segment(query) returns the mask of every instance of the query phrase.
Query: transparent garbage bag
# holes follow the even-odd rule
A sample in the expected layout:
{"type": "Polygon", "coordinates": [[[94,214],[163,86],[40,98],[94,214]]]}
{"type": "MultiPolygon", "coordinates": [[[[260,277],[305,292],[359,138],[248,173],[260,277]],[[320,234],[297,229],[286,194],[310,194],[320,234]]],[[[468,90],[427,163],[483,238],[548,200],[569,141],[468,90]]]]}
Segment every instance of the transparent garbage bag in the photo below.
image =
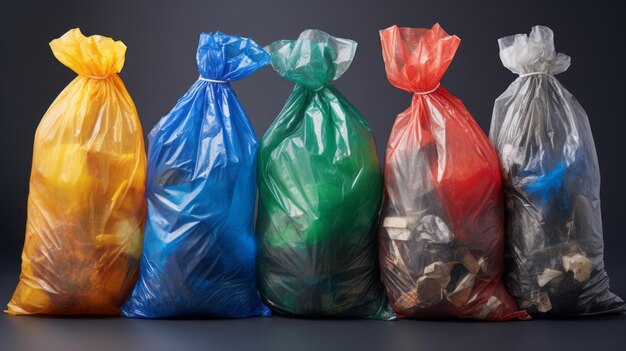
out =
{"type": "Polygon", "coordinates": [[[431,29],[391,27],[380,32],[383,56],[388,79],[395,87],[413,93],[411,106],[397,116],[388,142],[384,169],[385,199],[382,211],[379,235],[381,271],[390,303],[400,317],[438,318],[457,317],[492,320],[527,319],[526,311],[517,311],[514,299],[507,293],[502,282],[504,247],[503,198],[500,172],[496,153],[483,132],[459,99],[440,86],[440,81],[451,62],[460,42],[458,37],[447,33],[436,23],[431,29]]]}
{"type": "Polygon", "coordinates": [[[548,27],[534,26],[529,36],[520,34],[499,39],[500,57],[504,66],[519,76],[495,102],[490,137],[499,154],[503,177],[507,219],[506,284],[522,308],[526,308],[533,316],[556,317],[617,312],[625,311],[624,301],[609,291],[609,280],[603,264],[603,244],[600,205],[600,175],[594,142],[586,113],[571,93],[567,91],[555,77],[569,68],[570,57],[555,51],[552,32],[548,27]]]}
{"type": "Polygon", "coordinates": [[[134,103],[118,74],[124,65],[126,46],[120,41],[97,35],[86,37],[77,29],[72,29],[61,37],[52,41],[50,46],[56,58],[79,75],[60,94],[46,112],[36,131],[29,191],[26,235],[22,258],[22,270],[19,282],[6,312],[14,315],[37,314],[118,314],[120,306],[136,280],[141,250],[141,238],[145,215],[145,155],[142,129],[134,103]]]}
{"type": "Polygon", "coordinates": [[[357,43],[351,40],[336,38],[317,30],[306,30],[295,40],[276,41],[265,48],[270,53],[272,65],[279,75],[296,83],[295,87],[282,110],[263,138],[259,151],[258,177],[259,191],[259,210],[257,222],[259,287],[264,298],[272,309],[282,314],[315,317],[354,317],[390,319],[394,316],[386,301],[378,268],[376,226],[382,193],[382,177],[372,132],[364,118],[331,83],[346,71],[353,59],[357,43]]]}
{"type": "Polygon", "coordinates": [[[167,115],[163,117],[150,133],[147,187],[148,213],[139,280],[122,308],[122,315],[126,317],[149,318],[194,317],[224,317],[241,318],[269,314],[269,309],[262,303],[256,286],[254,236],[253,226],[256,195],[256,155],[258,142],[253,128],[230,83],[246,77],[269,63],[269,55],[251,39],[218,33],[201,33],[197,54],[197,60],[200,77],[167,115]]]}

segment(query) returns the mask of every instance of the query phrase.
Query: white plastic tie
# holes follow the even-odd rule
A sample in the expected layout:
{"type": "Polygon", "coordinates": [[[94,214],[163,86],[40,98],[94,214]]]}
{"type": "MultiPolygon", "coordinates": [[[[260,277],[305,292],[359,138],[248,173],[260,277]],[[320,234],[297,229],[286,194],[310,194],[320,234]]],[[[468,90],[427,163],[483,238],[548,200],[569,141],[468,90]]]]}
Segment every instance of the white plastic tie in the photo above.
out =
{"type": "Polygon", "coordinates": [[[199,76],[199,80],[205,81],[213,83],[224,84],[228,84],[229,82],[227,81],[217,80],[205,78],[201,76],[199,76]]]}
{"type": "Polygon", "coordinates": [[[546,72],[529,72],[531,73],[520,74],[519,77],[524,77],[536,75],[548,75],[548,73],[546,72]]]}
{"type": "Polygon", "coordinates": [[[419,95],[426,95],[432,93],[437,90],[440,86],[440,83],[438,83],[434,88],[428,91],[420,92],[414,92],[414,94],[419,95]]]}

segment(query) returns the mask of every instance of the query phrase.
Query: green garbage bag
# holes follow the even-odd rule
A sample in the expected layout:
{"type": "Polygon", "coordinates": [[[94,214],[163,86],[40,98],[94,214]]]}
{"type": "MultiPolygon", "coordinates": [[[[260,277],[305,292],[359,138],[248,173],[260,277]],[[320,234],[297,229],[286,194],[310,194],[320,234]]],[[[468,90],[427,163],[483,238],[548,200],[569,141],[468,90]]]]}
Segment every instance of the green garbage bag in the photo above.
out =
{"type": "Polygon", "coordinates": [[[363,117],[330,82],[338,78],[346,71],[354,57],[357,43],[351,40],[336,38],[317,30],[306,30],[295,40],[276,41],[264,49],[270,54],[272,65],[279,75],[297,83],[281,112],[262,139],[258,156],[259,212],[257,221],[258,257],[258,277],[260,290],[267,304],[278,314],[311,317],[357,317],[381,319],[393,319],[394,315],[387,303],[379,273],[376,226],[382,195],[382,175],[371,130],[363,117]]]}

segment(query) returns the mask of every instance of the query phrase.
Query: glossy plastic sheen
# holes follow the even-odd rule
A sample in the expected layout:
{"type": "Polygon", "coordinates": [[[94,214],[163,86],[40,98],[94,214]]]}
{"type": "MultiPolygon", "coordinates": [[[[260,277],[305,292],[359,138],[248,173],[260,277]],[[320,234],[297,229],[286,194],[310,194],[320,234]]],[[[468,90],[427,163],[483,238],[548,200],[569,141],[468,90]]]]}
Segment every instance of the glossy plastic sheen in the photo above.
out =
{"type": "Polygon", "coordinates": [[[517,311],[513,298],[506,292],[501,281],[503,266],[504,241],[501,179],[496,153],[486,137],[460,100],[438,85],[459,46],[460,38],[448,35],[437,23],[432,29],[402,28],[394,26],[380,32],[385,68],[389,81],[396,87],[414,93],[410,107],[397,116],[388,143],[384,170],[385,186],[385,200],[382,211],[380,233],[380,257],[382,276],[390,302],[397,314],[406,317],[440,318],[457,317],[496,320],[527,317],[526,313],[517,311]],[[427,267],[440,264],[441,272],[433,278],[427,267]],[[472,257],[483,261],[476,268],[463,261],[472,257]],[[468,288],[459,293],[454,288],[467,284],[468,288]]]}
{"type": "Polygon", "coordinates": [[[74,29],[49,44],[58,60],[79,74],[61,93],[52,104],[40,122],[35,137],[28,203],[28,215],[20,281],[8,306],[8,314],[116,314],[136,279],[141,249],[141,236],[145,215],[144,185],[145,181],[145,157],[142,131],[134,104],[118,74],[123,66],[126,47],[122,42],[96,35],[85,38],[79,29],[74,29]]]}
{"type": "Polygon", "coordinates": [[[570,57],[555,51],[552,31],[547,27],[535,26],[529,36],[522,34],[499,39],[501,61],[515,74],[544,73],[518,77],[495,102],[490,137],[499,153],[504,181],[507,215],[507,269],[505,281],[509,290],[517,299],[519,304],[535,316],[554,317],[619,312],[626,311],[623,301],[609,291],[609,280],[603,264],[603,239],[600,206],[600,175],[594,142],[586,113],[575,98],[559,82],[553,75],[566,71],[570,64],[570,57]],[[564,257],[575,257],[589,264],[590,272],[581,270],[576,277],[564,264],[564,257]],[[541,287],[539,277],[547,270],[557,277],[541,287]]]}
{"type": "Polygon", "coordinates": [[[250,39],[217,33],[201,34],[197,53],[198,69],[201,77],[149,134],[150,142],[147,189],[148,211],[140,278],[122,309],[122,316],[147,318],[208,316],[240,318],[261,315],[269,315],[269,309],[261,303],[255,280],[254,239],[253,225],[256,194],[256,167],[257,138],[248,118],[229,82],[242,79],[269,63],[269,55],[250,39]]]}
{"type": "Polygon", "coordinates": [[[261,292],[271,308],[283,314],[314,317],[357,317],[391,319],[393,315],[386,302],[378,270],[376,235],[375,228],[382,195],[382,178],[372,133],[367,123],[361,115],[330,82],[338,78],[346,71],[354,56],[356,45],[354,41],[336,38],[318,30],[307,30],[302,33],[298,40],[283,40],[272,43],[266,49],[271,55],[272,65],[279,75],[297,83],[283,109],[263,138],[259,152],[258,179],[260,196],[257,226],[258,238],[258,273],[261,292]]]}

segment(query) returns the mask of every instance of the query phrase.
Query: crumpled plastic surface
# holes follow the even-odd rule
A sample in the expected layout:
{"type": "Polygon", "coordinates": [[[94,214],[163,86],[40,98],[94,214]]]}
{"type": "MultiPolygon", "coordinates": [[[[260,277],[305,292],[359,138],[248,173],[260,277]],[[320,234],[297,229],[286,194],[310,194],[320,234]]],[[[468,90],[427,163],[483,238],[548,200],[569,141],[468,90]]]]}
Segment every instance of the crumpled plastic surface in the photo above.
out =
{"type": "Polygon", "coordinates": [[[250,39],[218,33],[201,34],[197,54],[200,77],[225,83],[197,80],[171,111],[154,127],[149,136],[150,142],[147,189],[148,211],[140,277],[135,287],[122,308],[122,316],[149,318],[206,316],[239,318],[269,314],[269,309],[261,303],[255,280],[254,217],[256,194],[256,155],[258,142],[248,117],[229,83],[244,78],[269,63],[269,55],[250,39]]]}
{"type": "Polygon", "coordinates": [[[145,215],[145,157],[142,131],[134,104],[122,81],[117,75],[123,67],[126,47],[122,42],[97,35],[86,37],[76,28],[49,44],[56,58],[79,75],[61,93],[52,104],[42,119],[36,131],[29,192],[26,235],[22,258],[22,271],[19,283],[9,304],[7,313],[15,315],[34,314],[116,314],[136,279],[141,249],[141,236],[145,215]]]}
{"type": "Polygon", "coordinates": [[[499,39],[500,55],[503,65],[518,75],[533,74],[517,78],[495,102],[490,138],[498,150],[503,174],[507,214],[507,269],[505,281],[509,290],[517,299],[520,307],[526,308],[534,316],[550,317],[620,312],[626,311],[623,301],[609,291],[609,280],[603,264],[603,244],[600,205],[600,175],[594,142],[586,113],[575,98],[553,76],[566,70],[570,64],[570,57],[555,51],[552,31],[547,27],[535,26],[529,36],[522,34],[499,39]]]}
{"type": "Polygon", "coordinates": [[[379,275],[377,252],[376,224],[382,193],[382,181],[380,167],[371,130],[362,116],[331,83],[345,72],[353,59],[357,43],[351,40],[336,38],[318,30],[306,30],[295,40],[283,40],[272,43],[265,49],[270,53],[272,65],[279,75],[297,83],[283,109],[262,140],[259,152],[258,178],[259,190],[259,212],[257,221],[259,289],[270,307],[281,314],[315,317],[356,317],[390,319],[395,318],[386,301],[379,275]]]}
{"type": "Polygon", "coordinates": [[[514,300],[506,291],[501,281],[504,250],[503,200],[497,155],[487,138],[459,99],[438,85],[461,41],[458,37],[449,35],[437,24],[430,29],[391,27],[380,32],[387,79],[395,86],[414,94],[409,108],[397,116],[388,143],[384,170],[385,186],[385,200],[382,211],[379,236],[381,270],[389,301],[398,315],[404,317],[435,318],[458,317],[493,320],[504,320],[514,318],[529,318],[524,311],[517,311],[514,300]]]}

